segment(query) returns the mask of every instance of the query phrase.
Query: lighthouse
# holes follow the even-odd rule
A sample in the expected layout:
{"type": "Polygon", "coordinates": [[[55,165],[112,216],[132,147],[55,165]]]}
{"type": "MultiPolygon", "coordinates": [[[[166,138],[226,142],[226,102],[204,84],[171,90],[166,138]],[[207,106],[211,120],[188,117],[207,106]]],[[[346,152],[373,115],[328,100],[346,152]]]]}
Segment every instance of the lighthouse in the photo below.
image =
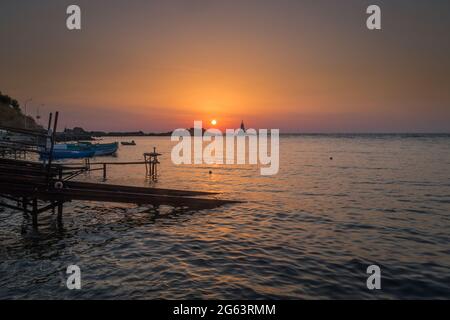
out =
{"type": "Polygon", "coordinates": [[[245,126],[243,121],[242,119],[240,128],[245,134],[246,131],[245,126]]]}

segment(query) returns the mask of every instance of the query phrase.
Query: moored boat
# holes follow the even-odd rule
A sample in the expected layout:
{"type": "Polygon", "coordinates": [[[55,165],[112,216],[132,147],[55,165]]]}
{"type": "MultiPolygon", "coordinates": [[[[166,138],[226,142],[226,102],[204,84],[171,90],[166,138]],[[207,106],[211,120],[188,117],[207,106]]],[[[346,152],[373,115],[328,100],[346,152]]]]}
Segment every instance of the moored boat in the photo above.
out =
{"type": "MultiPolygon", "coordinates": [[[[102,156],[111,155],[115,153],[118,149],[118,142],[102,144],[93,144],[89,142],[79,142],[81,143],[65,144],[55,144],[53,151],[53,158],[57,159],[68,158],[83,158],[97,156],[102,156]]],[[[45,155],[42,157],[46,157],[45,155]]]]}
{"type": "Polygon", "coordinates": [[[118,142],[108,143],[103,144],[99,143],[98,144],[86,143],[82,142],[84,143],[79,143],[84,145],[89,146],[95,151],[94,156],[102,156],[111,155],[117,152],[119,146],[118,142]]]}
{"type": "MultiPolygon", "coordinates": [[[[71,159],[86,158],[94,156],[95,150],[86,146],[85,147],[72,144],[56,144],[53,149],[52,158],[57,159],[71,159]]],[[[41,153],[41,158],[48,158],[48,155],[45,153],[41,153]]]]}
{"type": "Polygon", "coordinates": [[[137,143],[133,140],[130,142],[126,141],[122,141],[121,144],[125,146],[135,146],[136,144],[137,143]]]}

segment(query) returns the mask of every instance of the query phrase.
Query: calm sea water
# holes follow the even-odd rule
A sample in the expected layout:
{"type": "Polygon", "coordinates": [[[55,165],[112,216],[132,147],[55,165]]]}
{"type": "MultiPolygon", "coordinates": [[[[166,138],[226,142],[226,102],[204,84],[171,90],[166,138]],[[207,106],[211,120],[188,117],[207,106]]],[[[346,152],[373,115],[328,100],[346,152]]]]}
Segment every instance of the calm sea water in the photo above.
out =
{"type": "MultiPolygon", "coordinates": [[[[166,137],[133,138],[137,143],[136,147],[121,146],[117,158],[100,158],[109,161],[126,161],[142,159],[142,154],[155,146],[162,153],[159,182],[152,184],[144,178],[144,166],[114,167],[109,172],[109,183],[223,192],[219,197],[247,201],[241,204],[194,212],[171,212],[170,208],[162,208],[162,214],[157,217],[147,207],[75,201],[65,206],[64,230],[57,230],[54,215],[43,215],[38,235],[33,232],[20,213],[0,209],[0,298],[19,298],[82,299],[86,298],[181,299],[236,299],[285,298],[290,299],[341,298],[450,298],[450,136],[358,135],[315,135],[309,136],[283,136],[280,142],[280,173],[272,177],[261,176],[257,168],[250,166],[173,166],[170,159],[171,141],[166,137]],[[82,290],[70,292],[65,285],[68,264],[78,264],[82,273],[82,290]],[[382,274],[382,290],[371,291],[366,288],[366,268],[372,264],[380,265],[382,274]]],[[[101,173],[80,176],[80,180],[101,181],[101,173]]]]}

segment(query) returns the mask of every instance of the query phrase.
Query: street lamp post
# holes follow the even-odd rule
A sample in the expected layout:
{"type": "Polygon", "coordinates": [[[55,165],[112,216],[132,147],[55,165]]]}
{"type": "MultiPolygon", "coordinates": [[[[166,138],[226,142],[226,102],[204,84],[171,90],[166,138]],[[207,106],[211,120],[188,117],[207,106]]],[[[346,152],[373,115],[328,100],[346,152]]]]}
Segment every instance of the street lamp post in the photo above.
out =
{"type": "Polygon", "coordinates": [[[25,101],[24,106],[25,117],[24,122],[24,126],[26,130],[27,128],[27,106],[28,102],[32,101],[32,98],[29,98],[29,99],[25,101]]]}
{"type": "Polygon", "coordinates": [[[40,118],[41,118],[40,114],[40,110],[42,107],[43,109],[45,105],[43,104],[41,104],[41,105],[37,107],[37,113],[36,117],[38,125],[40,122],[40,118]]]}

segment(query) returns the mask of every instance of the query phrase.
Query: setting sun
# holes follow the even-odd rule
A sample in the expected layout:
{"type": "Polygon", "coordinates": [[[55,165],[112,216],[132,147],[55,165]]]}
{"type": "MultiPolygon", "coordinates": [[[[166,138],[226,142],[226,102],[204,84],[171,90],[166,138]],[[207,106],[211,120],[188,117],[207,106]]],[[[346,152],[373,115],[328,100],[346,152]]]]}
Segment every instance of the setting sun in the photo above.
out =
{"type": "Polygon", "coordinates": [[[217,123],[217,120],[213,119],[211,122],[211,123],[214,127],[217,123]]]}

